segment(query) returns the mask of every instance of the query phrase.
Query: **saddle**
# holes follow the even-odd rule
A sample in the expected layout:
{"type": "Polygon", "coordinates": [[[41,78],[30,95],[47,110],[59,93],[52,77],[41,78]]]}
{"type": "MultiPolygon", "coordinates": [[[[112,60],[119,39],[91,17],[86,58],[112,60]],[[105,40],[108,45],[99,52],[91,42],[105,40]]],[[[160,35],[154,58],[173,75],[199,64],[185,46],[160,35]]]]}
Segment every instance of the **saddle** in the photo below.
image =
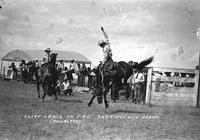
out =
{"type": "Polygon", "coordinates": [[[101,71],[103,68],[104,72],[104,76],[111,76],[112,77],[116,75],[117,73],[117,63],[116,62],[112,62],[114,61],[110,58],[111,59],[108,59],[104,65],[101,65],[101,71]]]}

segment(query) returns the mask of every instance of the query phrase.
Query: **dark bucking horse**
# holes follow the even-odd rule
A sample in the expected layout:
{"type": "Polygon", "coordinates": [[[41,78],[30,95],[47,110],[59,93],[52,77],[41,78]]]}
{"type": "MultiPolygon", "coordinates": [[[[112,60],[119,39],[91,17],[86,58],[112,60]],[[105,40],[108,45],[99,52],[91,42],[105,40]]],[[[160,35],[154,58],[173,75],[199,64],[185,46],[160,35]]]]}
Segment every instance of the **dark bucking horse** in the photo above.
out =
{"type": "Polygon", "coordinates": [[[117,98],[117,93],[119,89],[122,85],[122,78],[125,83],[126,83],[127,79],[132,75],[133,71],[132,67],[127,63],[123,61],[122,61],[115,63],[113,67],[114,67],[112,71],[105,69],[102,68],[101,65],[98,66],[95,72],[96,75],[96,79],[97,83],[95,87],[97,92],[97,94],[94,94],[89,103],[88,102],[88,106],[92,106],[91,105],[95,97],[97,97],[98,102],[100,103],[102,99],[102,95],[103,96],[105,105],[105,108],[108,108],[109,106],[107,99],[107,97],[106,97],[109,90],[110,88],[111,90],[111,97],[114,101],[115,102],[117,98]],[[100,89],[102,90],[99,90],[100,89]]]}
{"type": "Polygon", "coordinates": [[[57,99],[56,88],[58,77],[58,73],[56,67],[56,63],[57,53],[51,53],[50,57],[50,61],[48,63],[44,63],[41,67],[36,70],[36,78],[37,84],[38,98],[40,98],[40,84],[42,84],[44,95],[43,93],[42,101],[44,101],[45,96],[48,95],[50,96],[53,95],[55,96],[55,99],[57,99]]]}
{"type": "MultiPolygon", "coordinates": [[[[101,103],[102,99],[102,95],[104,99],[105,108],[108,108],[109,106],[107,99],[107,94],[109,91],[110,88],[111,90],[111,99],[115,102],[116,102],[118,95],[118,91],[121,89],[122,85],[129,85],[127,83],[128,78],[133,74],[133,67],[127,63],[123,61],[121,61],[114,64],[112,70],[104,68],[103,69],[101,65],[100,64],[97,68],[95,72],[96,76],[97,84],[96,82],[95,90],[97,93],[93,95],[93,96],[90,101],[89,100],[88,106],[92,106],[91,105],[95,97],[97,97],[98,104],[99,103],[101,103]],[[100,89],[102,90],[99,90],[100,89]]],[[[147,59],[142,61],[143,62],[139,63],[138,67],[142,68],[149,64],[153,61],[154,57],[151,57],[147,59]]],[[[125,86],[127,87],[129,86],[125,86]]],[[[126,89],[127,91],[127,88],[126,89]]]]}

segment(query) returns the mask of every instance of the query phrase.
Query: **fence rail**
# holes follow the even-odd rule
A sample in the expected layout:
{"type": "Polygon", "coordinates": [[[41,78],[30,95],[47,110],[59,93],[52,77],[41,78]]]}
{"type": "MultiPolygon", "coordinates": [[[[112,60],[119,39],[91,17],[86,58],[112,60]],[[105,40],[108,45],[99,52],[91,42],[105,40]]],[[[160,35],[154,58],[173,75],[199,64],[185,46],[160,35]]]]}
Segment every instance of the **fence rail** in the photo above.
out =
{"type": "Polygon", "coordinates": [[[153,71],[157,72],[155,71],[168,72],[172,72],[183,73],[187,73],[194,74],[195,72],[195,70],[193,69],[185,69],[171,68],[165,68],[159,67],[155,67],[154,66],[153,71]]]}

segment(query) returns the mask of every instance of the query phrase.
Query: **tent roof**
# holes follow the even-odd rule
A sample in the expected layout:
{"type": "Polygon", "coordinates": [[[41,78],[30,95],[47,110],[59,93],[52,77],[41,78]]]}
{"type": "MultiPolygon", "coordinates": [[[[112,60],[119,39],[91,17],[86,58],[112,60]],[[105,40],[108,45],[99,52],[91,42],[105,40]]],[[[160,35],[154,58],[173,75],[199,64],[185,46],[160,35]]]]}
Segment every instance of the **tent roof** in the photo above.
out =
{"type": "MultiPolygon", "coordinates": [[[[58,53],[57,60],[61,60],[70,61],[73,59],[76,61],[80,62],[91,63],[90,60],[83,55],[77,52],[67,51],[58,51],[52,50],[52,52],[56,52],[58,53]]],[[[39,59],[37,60],[42,60],[45,54],[44,50],[23,50],[25,53],[29,55],[32,59],[32,60],[39,59]]]]}
{"type": "MultiPolygon", "coordinates": [[[[12,51],[5,55],[2,59],[2,60],[13,61],[29,60],[33,60],[37,59],[38,60],[42,60],[44,55],[45,55],[45,54],[44,50],[15,50],[13,51],[12,51]]],[[[56,52],[58,53],[57,60],[61,60],[70,61],[73,59],[76,61],[80,62],[91,63],[91,61],[83,55],[79,53],[70,51],[58,51],[52,50],[52,52],[56,52]]]]}
{"type": "Polygon", "coordinates": [[[8,53],[4,56],[3,55],[2,60],[9,61],[16,61],[27,60],[31,60],[31,57],[27,54],[24,52],[20,50],[16,50],[12,51],[8,53]]]}

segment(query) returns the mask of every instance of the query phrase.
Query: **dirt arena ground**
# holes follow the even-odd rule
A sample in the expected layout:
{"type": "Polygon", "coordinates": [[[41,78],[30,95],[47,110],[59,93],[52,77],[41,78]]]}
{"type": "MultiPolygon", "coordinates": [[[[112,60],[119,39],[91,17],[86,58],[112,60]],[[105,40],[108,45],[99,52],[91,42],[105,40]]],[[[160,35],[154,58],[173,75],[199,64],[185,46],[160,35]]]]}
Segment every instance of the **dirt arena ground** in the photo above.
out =
{"type": "Polygon", "coordinates": [[[36,86],[33,84],[25,84],[22,82],[0,80],[0,140],[57,140],[55,139],[63,140],[122,140],[161,140],[165,139],[192,140],[196,140],[200,139],[200,108],[168,107],[150,107],[146,105],[137,105],[130,103],[127,101],[121,101],[117,103],[110,103],[110,107],[106,110],[102,104],[97,104],[96,99],[92,107],[87,107],[87,103],[91,96],[89,93],[73,93],[73,96],[59,96],[57,102],[51,97],[46,98],[44,103],[37,98],[36,86]]]}

